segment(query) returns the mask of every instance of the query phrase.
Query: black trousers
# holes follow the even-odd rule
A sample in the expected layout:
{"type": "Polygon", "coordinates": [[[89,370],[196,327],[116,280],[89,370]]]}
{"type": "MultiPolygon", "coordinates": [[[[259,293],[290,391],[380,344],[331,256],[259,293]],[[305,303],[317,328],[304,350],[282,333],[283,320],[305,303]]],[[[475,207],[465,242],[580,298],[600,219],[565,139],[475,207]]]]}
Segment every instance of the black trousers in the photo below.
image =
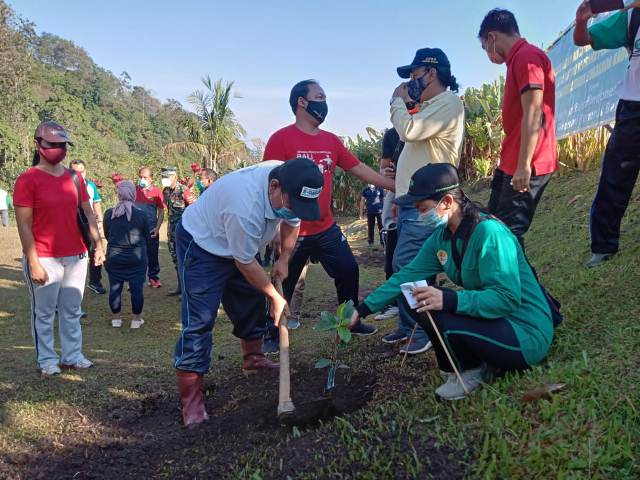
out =
{"type": "MultiPolygon", "coordinates": [[[[463,371],[480,367],[484,363],[502,370],[523,370],[529,367],[521,352],[520,344],[510,323],[505,319],[484,319],[446,312],[431,312],[434,321],[457,367],[463,371]]],[[[412,317],[424,330],[431,340],[440,370],[453,373],[453,369],[426,313],[418,313],[414,310],[410,310],[412,317]]]]}
{"type": "Polygon", "coordinates": [[[91,248],[89,251],[89,268],[88,266],[89,274],[89,283],[93,285],[97,285],[101,284],[102,278],[102,266],[95,266],[95,249],[91,248]]]}
{"type": "Polygon", "coordinates": [[[155,237],[149,237],[147,244],[148,272],[148,278],[158,280],[159,278],[160,267],[159,262],[159,234],[155,237]]]}
{"type": "Polygon", "coordinates": [[[377,220],[379,234],[380,238],[380,242],[382,245],[382,220],[381,213],[368,213],[367,216],[368,238],[368,244],[373,246],[374,240],[374,228],[377,220]]]}
{"type": "Polygon", "coordinates": [[[500,170],[496,169],[491,186],[491,193],[488,208],[489,212],[504,222],[516,237],[524,249],[524,242],[523,237],[531,225],[535,212],[545,190],[553,174],[540,175],[531,177],[529,190],[525,192],[516,192],[511,185],[512,176],[508,175],[500,170]]]}
{"type": "MultiPolygon", "coordinates": [[[[319,262],[330,277],[334,279],[339,304],[352,300],[357,307],[358,303],[359,281],[359,268],[345,236],[337,225],[333,224],[330,228],[325,231],[315,235],[299,237],[295,248],[289,263],[289,276],[283,283],[283,291],[285,299],[290,303],[296,285],[303,269],[309,259],[319,262]]],[[[278,330],[275,326],[272,319],[268,316],[268,338],[278,338],[278,330]]]]}
{"type": "Polygon", "coordinates": [[[592,205],[590,219],[591,249],[593,253],[616,253],[619,248],[619,243],[621,222],[631,197],[640,169],[640,102],[620,100],[617,108],[616,121],[613,133],[610,138],[604,155],[597,192],[592,205]]]}
{"type": "Polygon", "coordinates": [[[393,275],[393,258],[397,243],[398,237],[397,228],[387,229],[385,232],[385,244],[384,242],[385,250],[385,276],[387,280],[393,275]]]}
{"type": "MultiPolygon", "coordinates": [[[[125,282],[110,275],[109,280],[110,287],[109,290],[109,302],[110,308],[113,314],[117,314],[121,312],[122,293],[125,282]]],[[[144,304],[144,293],[143,295],[144,279],[129,280],[132,309],[133,314],[138,315],[142,312],[144,304]]]]}

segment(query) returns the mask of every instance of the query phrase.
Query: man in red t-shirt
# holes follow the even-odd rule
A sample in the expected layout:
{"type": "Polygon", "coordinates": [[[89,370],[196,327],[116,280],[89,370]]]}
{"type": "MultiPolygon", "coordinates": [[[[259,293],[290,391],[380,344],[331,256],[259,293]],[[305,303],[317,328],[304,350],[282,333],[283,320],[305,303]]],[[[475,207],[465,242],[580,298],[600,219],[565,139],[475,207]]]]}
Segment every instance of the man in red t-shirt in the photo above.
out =
{"type": "Polygon", "coordinates": [[[489,203],[489,211],[498,217],[510,228],[524,248],[523,236],[529,228],[539,202],[552,174],[558,169],[555,127],[555,78],[551,62],[545,53],[522,38],[514,15],[507,10],[495,9],[487,14],[482,23],[479,34],[483,48],[492,62],[498,64],[507,63],[507,71],[502,109],[503,127],[505,132],[499,165],[494,175],[489,203]]]}
{"type": "Polygon", "coordinates": [[[148,268],[148,273],[149,285],[154,288],[160,288],[162,285],[159,279],[160,268],[158,255],[159,247],[159,231],[164,219],[164,215],[165,203],[162,191],[157,187],[153,185],[152,173],[150,167],[142,167],[139,171],[139,176],[138,185],[136,189],[136,207],[140,208],[145,214],[150,225],[155,227],[151,230],[149,240],[147,244],[148,268]]]}
{"type": "MultiPolygon", "coordinates": [[[[333,219],[331,206],[333,173],[339,167],[360,179],[366,184],[373,184],[391,190],[395,190],[394,180],[384,177],[357,159],[343,144],[337,136],[318,127],[326,117],[328,110],[325,92],[316,80],[306,80],[295,84],[290,95],[290,105],[295,116],[295,123],[277,131],[271,136],[266,145],[263,160],[281,160],[286,161],[301,157],[312,159],[324,176],[324,186],[319,198],[321,218],[317,221],[302,221],[297,245],[289,261],[288,278],[285,272],[272,272],[286,278],[283,284],[284,297],[290,302],[296,284],[303,268],[310,257],[316,258],[320,262],[327,273],[334,279],[339,303],[352,300],[357,307],[359,286],[359,269],[346,239],[333,219]]],[[[360,323],[352,329],[354,335],[370,335],[375,333],[378,329],[360,323]]]]}

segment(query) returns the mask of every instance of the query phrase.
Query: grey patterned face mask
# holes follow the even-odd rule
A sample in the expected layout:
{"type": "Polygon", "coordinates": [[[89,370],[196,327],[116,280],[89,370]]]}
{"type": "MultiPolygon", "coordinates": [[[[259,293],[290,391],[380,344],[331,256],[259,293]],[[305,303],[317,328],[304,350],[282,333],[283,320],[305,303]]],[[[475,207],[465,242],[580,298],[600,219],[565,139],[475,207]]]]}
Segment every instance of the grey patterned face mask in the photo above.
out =
{"type": "Polygon", "coordinates": [[[426,77],[426,73],[419,78],[415,79],[415,78],[411,79],[408,83],[408,93],[411,98],[416,102],[420,102],[420,98],[423,92],[430,84],[424,85],[422,80],[426,77]]]}

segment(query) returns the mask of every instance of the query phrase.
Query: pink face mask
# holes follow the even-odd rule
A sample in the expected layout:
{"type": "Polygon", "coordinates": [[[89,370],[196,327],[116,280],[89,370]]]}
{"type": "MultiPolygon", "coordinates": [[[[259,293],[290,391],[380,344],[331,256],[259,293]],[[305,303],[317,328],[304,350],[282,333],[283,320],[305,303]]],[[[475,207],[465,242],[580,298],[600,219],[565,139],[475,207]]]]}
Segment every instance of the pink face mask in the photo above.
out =
{"type": "Polygon", "coordinates": [[[63,161],[66,155],[66,146],[62,147],[45,148],[41,146],[39,148],[39,155],[52,165],[56,165],[62,161],[63,161]]]}

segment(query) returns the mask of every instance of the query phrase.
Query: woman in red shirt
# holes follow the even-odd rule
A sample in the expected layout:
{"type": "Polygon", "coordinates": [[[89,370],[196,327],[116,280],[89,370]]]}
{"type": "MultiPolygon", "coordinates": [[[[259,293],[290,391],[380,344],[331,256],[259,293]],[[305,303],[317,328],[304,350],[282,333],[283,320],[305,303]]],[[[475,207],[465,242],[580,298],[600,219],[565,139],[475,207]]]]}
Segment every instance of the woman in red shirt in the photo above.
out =
{"type": "Polygon", "coordinates": [[[61,163],[66,156],[67,144],[71,144],[64,128],[55,122],[43,122],[37,128],[34,135],[35,149],[33,165],[16,180],[13,197],[19,234],[23,250],[23,269],[31,296],[32,316],[32,331],[36,352],[38,367],[42,375],[54,375],[60,373],[60,368],[89,368],[94,364],[82,355],[82,334],[80,325],[81,305],[86,280],[88,245],[85,245],[78,221],[78,207],[82,208],[88,220],[91,238],[95,245],[95,265],[101,265],[104,260],[104,253],[96,222],[82,177],[77,175],[78,188],[71,174],[61,163]],[[60,360],[54,348],[54,319],[57,312],[59,320],[59,330],[62,355],[60,360]]]}

